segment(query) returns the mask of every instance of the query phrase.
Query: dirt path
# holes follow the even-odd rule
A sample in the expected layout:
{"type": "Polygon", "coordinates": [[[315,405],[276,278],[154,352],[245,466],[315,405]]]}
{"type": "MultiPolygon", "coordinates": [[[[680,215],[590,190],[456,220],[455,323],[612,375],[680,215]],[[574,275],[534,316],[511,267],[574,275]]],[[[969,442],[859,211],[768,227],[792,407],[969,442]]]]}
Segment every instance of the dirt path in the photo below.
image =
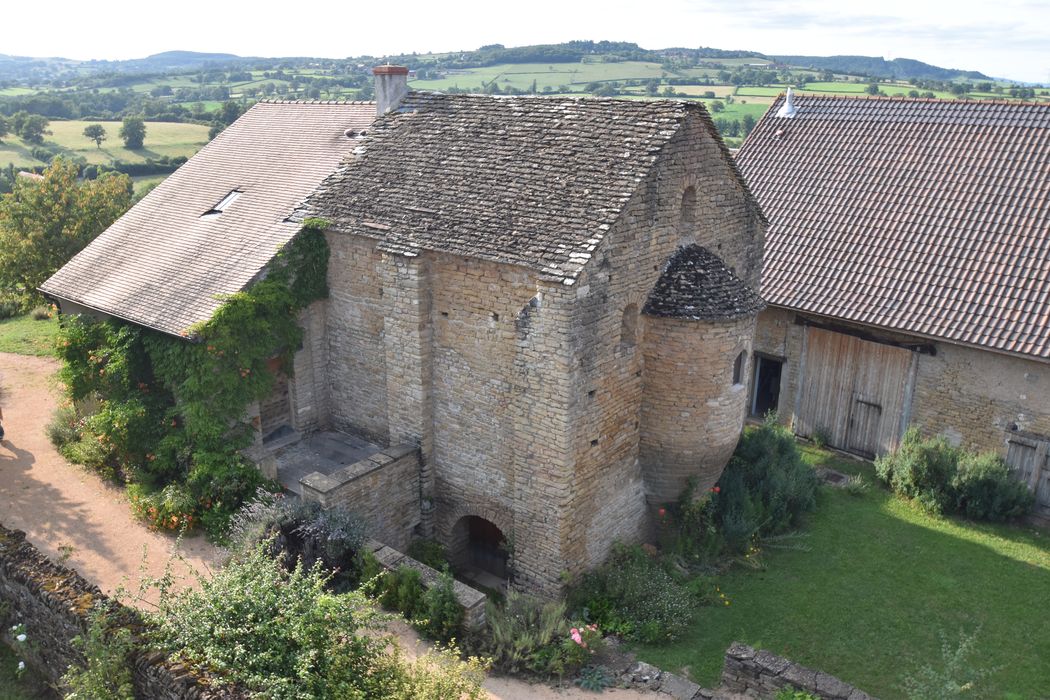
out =
{"type": "MultiPolygon", "coordinates": [[[[105,482],[82,468],[68,464],[47,440],[45,430],[60,397],[52,377],[59,363],[49,358],[0,353],[0,405],[3,409],[5,437],[0,446],[0,521],[7,527],[25,531],[29,541],[48,556],[75,569],[109,594],[119,586],[137,587],[143,562],[149,575],[161,575],[175,539],[149,530],[134,518],[122,490],[105,482]]],[[[201,536],[184,538],[180,551],[193,567],[204,571],[220,562],[220,551],[201,536]]],[[[185,574],[185,567],[176,567],[176,574],[185,574]]]]}
{"type": "MultiPolygon", "coordinates": [[[[151,531],[134,518],[123,490],[102,481],[99,477],[65,461],[46,438],[45,429],[58,402],[59,393],[52,377],[59,364],[54,359],[0,353],[0,406],[3,410],[5,438],[0,445],[0,524],[25,531],[30,542],[49,557],[73,568],[109,594],[122,585],[134,589],[141,577],[141,566],[151,576],[161,575],[174,543],[173,537],[151,531]]],[[[484,684],[493,700],[571,700],[599,697],[576,688],[557,689],[508,678],[490,677],[484,684]]],[[[183,539],[180,550],[190,565],[201,572],[216,568],[221,560],[221,551],[199,536],[183,539]]],[[[426,652],[428,647],[407,624],[396,628],[397,637],[412,657],[426,652]]],[[[666,699],[666,695],[611,689],[600,697],[617,700],[666,699]]],[[[185,567],[176,567],[176,574],[185,575],[185,567]]]]}

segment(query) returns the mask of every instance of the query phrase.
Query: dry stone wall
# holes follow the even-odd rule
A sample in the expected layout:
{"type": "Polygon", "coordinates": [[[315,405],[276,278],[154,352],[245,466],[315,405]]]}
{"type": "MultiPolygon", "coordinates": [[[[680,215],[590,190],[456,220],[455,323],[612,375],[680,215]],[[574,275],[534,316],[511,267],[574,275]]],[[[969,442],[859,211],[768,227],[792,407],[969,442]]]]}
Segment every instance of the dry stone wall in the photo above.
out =
{"type": "Polygon", "coordinates": [[[802,666],[766,651],[757,650],[735,641],[727,650],[721,680],[720,692],[736,693],[749,698],[773,698],[781,689],[793,688],[807,692],[825,700],[874,700],[870,695],[828,674],[802,666]]]}
{"type": "MultiPolygon", "coordinates": [[[[89,614],[95,605],[109,601],[104,594],[74,571],[53,563],[26,540],[24,532],[6,529],[0,524],[0,602],[5,603],[0,624],[5,631],[15,624],[24,623],[28,638],[26,643],[18,645],[18,655],[50,682],[57,683],[71,665],[82,665],[85,659],[72,645],[72,638],[87,632],[89,614]]],[[[132,654],[131,665],[136,696],[156,700],[245,700],[249,695],[238,689],[209,687],[208,678],[181,665],[169,662],[164,655],[141,648],[132,654]]],[[[128,621],[135,630],[139,624],[136,612],[117,603],[113,603],[116,607],[112,617],[128,621]]]]}

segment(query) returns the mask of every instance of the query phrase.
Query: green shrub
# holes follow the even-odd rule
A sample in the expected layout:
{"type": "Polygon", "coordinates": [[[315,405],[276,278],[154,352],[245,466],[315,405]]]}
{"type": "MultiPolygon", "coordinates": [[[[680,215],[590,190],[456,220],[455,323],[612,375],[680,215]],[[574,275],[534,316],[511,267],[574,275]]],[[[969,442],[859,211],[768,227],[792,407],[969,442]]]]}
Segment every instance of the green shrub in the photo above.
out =
{"type": "Polygon", "coordinates": [[[971,518],[997,521],[1021,516],[1029,511],[1035,500],[1026,485],[1013,479],[1001,458],[991,453],[974,454],[951,446],[941,437],[923,439],[916,428],[909,428],[898,449],[878,458],[875,463],[876,473],[895,493],[912,499],[926,510],[937,514],[956,512],[971,518]]]}
{"type": "Polygon", "coordinates": [[[62,678],[62,684],[69,689],[66,700],[133,700],[132,670],[129,664],[129,655],[134,649],[131,631],[127,627],[110,624],[110,612],[104,607],[97,607],[89,614],[89,622],[86,634],[72,638],[73,647],[85,656],[86,665],[82,667],[70,666],[62,678]]]}
{"type": "Polygon", "coordinates": [[[0,297],[0,320],[16,317],[24,313],[25,307],[24,301],[13,296],[4,295],[0,297]]]}
{"type": "Polygon", "coordinates": [[[400,612],[406,619],[413,620],[423,612],[423,599],[424,591],[420,572],[416,569],[406,566],[402,566],[394,571],[385,572],[380,580],[380,590],[378,598],[383,607],[389,610],[400,612]]]}
{"type": "Polygon", "coordinates": [[[775,700],[820,700],[820,697],[799,689],[790,686],[779,690],[775,696],[775,700]]]}
{"type": "Polygon", "coordinates": [[[487,635],[482,638],[483,652],[492,657],[495,669],[509,673],[531,673],[546,677],[553,676],[563,676],[567,667],[563,644],[568,637],[570,625],[565,617],[566,605],[563,601],[550,601],[509,590],[502,605],[489,601],[486,608],[487,635]]]}
{"type": "Polygon", "coordinates": [[[845,486],[846,491],[851,495],[856,497],[860,497],[866,494],[870,488],[870,484],[864,476],[860,474],[853,474],[847,480],[845,486]]]}
{"type": "Polygon", "coordinates": [[[571,587],[567,601],[575,616],[597,624],[603,631],[646,643],[657,643],[675,640],[692,621],[697,602],[688,585],[667,566],[638,547],[617,546],[607,561],[600,567],[583,575],[577,584],[571,587]]]}
{"type": "Polygon", "coordinates": [[[1008,467],[1000,457],[991,453],[965,454],[961,456],[952,485],[955,497],[955,509],[966,517],[994,521],[999,521],[1022,516],[1030,510],[1034,502],[1034,496],[1025,484],[1011,477],[1008,467]]]}
{"type": "Polygon", "coordinates": [[[446,569],[441,575],[437,582],[425,591],[422,598],[422,619],[417,621],[416,628],[428,638],[448,643],[459,633],[464,617],[464,611],[455,594],[454,588],[455,582],[451,572],[446,569]]]}
{"type": "Polygon", "coordinates": [[[78,416],[76,410],[72,404],[68,403],[59,406],[55,411],[45,430],[48,438],[55,448],[61,451],[64,447],[78,438],[77,427],[78,416]]]}
{"type": "Polygon", "coordinates": [[[982,681],[998,669],[978,667],[972,664],[969,659],[973,654],[980,628],[972,634],[960,633],[958,642],[951,642],[943,632],[939,632],[941,643],[941,659],[938,665],[926,664],[904,675],[900,684],[901,689],[908,700],[954,700],[964,697],[984,697],[980,686],[982,681]]]}
{"type": "Polygon", "coordinates": [[[33,320],[38,320],[42,321],[52,319],[52,311],[51,307],[42,305],[33,308],[30,315],[33,320]]]}
{"type": "Polygon", "coordinates": [[[441,571],[449,565],[449,561],[447,551],[445,547],[437,541],[429,539],[419,539],[412,542],[408,548],[406,554],[420,562],[436,570],[441,571]]]}
{"type": "Polygon", "coordinates": [[[877,458],[875,462],[876,475],[895,492],[914,500],[929,512],[940,514],[952,508],[954,500],[951,485],[957,468],[958,450],[947,443],[943,436],[923,440],[917,428],[912,427],[907,430],[897,450],[877,458]]]}
{"type": "Polygon", "coordinates": [[[831,440],[831,431],[826,426],[820,425],[816,425],[813,430],[810,438],[814,446],[822,449],[829,445],[831,440]]]}

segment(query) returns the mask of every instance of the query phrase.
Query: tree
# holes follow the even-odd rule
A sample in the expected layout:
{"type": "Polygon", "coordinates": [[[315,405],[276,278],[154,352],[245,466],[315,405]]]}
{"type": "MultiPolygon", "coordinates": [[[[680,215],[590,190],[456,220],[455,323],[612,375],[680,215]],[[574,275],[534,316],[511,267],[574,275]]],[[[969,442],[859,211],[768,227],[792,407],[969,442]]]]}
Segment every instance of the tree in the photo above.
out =
{"type": "Polygon", "coordinates": [[[137,116],[130,116],[124,118],[122,125],[119,132],[119,136],[123,139],[126,148],[134,150],[142,148],[146,132],[146,127],[142,118],[137,116]]]}
{"type": "Polygon", "coordinates": [[[872,83],[867,86],[866,90],[867,94],[872,95],[881,95],[880,89],[878,83],[872,83]]]}
{"type": "Polygon", "coordinates": [[[97,148],[100,149],[102,141],[106,140],[107,137],[105,128],[100,124],[90,124],[83,131],[84,136],[89,139],[95,141],[97,148]]]}
{"type": "Polygon", "coordinates": [[[2,143],[2,138],[9,133],[9,128],[7,120],[3,115],[0,115],[0,143],[2,143]]]}
{"type": "Polygon", "coordinates": [[[131,200],[131,184],[126,174],[107,173],[94,180],[79,181],[77,165],[57,157],[44,172],[42,181],[16,177],[11,193],[0,196],[0,286],[6,292],[20,296],[27,306],[39,300],[37,289],[42,283],[114,221],[129,207],[131,200]]]}
{"type": "Polygon", "coordinates": [[[718,100],[713,100],[709,105],[711,111],[715,113],[721,112],[725,109],[725,105],[722,101],[718,100]]]}
{"type": "Polygon", "coordinates": [[[756,120],[754,116],[750,114],[745,114],[742,119],[741,127],[745,136],[749,134],[752,130],[756,124],[756,120]]]}
{"type": "Polygon", "coordinates": [[[43,143],[43,135],[51,133],[46,130],[49,123],[48,118],[35,114],[30,114],[23,110],[15,113],[11,116],[10,126],[12,131],[25,142],[37,144],[43,143]]]}

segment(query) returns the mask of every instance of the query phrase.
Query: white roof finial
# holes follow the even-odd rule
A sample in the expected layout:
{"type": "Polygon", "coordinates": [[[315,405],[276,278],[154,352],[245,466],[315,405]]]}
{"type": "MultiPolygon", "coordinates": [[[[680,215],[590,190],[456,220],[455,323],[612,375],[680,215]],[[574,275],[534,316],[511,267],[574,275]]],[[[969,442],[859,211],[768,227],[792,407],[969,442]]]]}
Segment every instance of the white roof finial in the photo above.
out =
{"type": "Polygon", "coordinates": [[[788,86],[785,102],[778,110],[775,116],[778,118],[791,118],[795,116],[797,112],[797,110],[793,104],[793,96],[792,89],[788,86]]]}

